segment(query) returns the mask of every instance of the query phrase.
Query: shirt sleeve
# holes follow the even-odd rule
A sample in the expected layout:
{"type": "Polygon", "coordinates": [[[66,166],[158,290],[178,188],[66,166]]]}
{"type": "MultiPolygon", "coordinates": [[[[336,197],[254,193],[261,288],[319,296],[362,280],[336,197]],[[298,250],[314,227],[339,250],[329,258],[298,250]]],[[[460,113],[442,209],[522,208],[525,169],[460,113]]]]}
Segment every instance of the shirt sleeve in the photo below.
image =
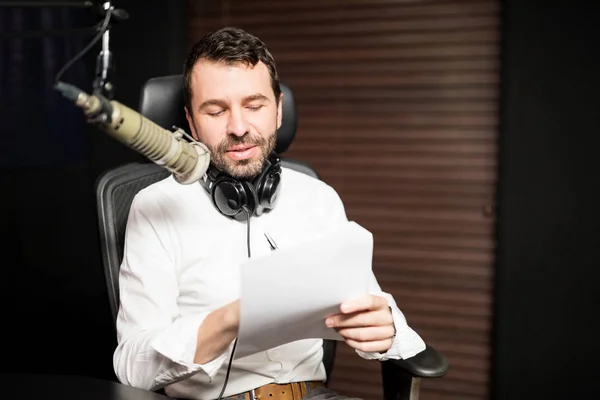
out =
{"type": "MultiPolygon", "coordinates": [[[[393,321],[396,332],[392,345],[388,351],[384,353],[372,352],[364,352],[359,350],[355,350],[360,356],[366,359],[383,361],[389,359],[407,359],[425,350],[426,346],[421,337],[409,326],[405,317],[397,305],[393,297],[389,293],[383,292],[374,274],[371,274],[370,294],[377,295],[386,298],[391,309],[393,321]]],[[[333,224],[348,221],[342,200],[334,189],[330,187],[330,198],[329,219],[333,224]]]]}
{"type": "Polygon", "coordinates": [[[178,294],[177,276],[174,259],[174,246],[168,239],[168,222],[157,202],[143,197],[139,193],[132,204],[126,229],[124,255],[119,277],[120,308],[117,318],[117,346],[113,358],[115,373],[122,383],[148,390],[155,390],[198,373],[206,374],[210,380],[228,358],[233,344],[220,356],[205,364],[197,364],[193,362],[197,340],[197,331],[208,313],[202,313],[195,315],[180,315],[177,302],[178,294]]]}

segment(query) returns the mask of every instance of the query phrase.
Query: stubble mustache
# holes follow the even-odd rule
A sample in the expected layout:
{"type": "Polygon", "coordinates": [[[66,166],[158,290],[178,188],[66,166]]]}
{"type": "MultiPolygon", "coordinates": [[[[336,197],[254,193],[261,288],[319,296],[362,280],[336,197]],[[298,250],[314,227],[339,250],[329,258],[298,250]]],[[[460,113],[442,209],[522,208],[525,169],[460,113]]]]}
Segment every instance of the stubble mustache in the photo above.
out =
{"type": "Polygon", "coordinates": [[[221,142],[219,144],[216,149],[216,152],[221,155],[226,154],[228,150],[232,147],[241,145],[245,145],[249,147],[256,146],[263,148],[267,146],[267,140],[259,136],[253,137],[248,134],[242,136],[230,135],[221,142]]]}

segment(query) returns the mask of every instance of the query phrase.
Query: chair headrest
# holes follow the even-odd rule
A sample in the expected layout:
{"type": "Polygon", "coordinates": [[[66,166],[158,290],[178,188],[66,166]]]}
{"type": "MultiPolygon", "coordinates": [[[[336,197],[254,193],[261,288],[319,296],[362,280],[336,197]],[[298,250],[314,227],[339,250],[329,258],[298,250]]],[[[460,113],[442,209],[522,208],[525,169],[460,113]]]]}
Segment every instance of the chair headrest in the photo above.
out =
{"type": "MultiPolygon", "coordinates": [[[[149,79],[142,87],[139,108],[139,112],[147,118],[164,128],[170,130],[175,126],[184,129],[187,133],[191,134],[184,110],[183,83],[183,75],[172,75],[149,79]]],[[[275,152],[280,153],[286,152],[296,133],[297,123],[296,108],[292,91],[286,85],[280,84],[283,95],[282,115],[282,124],[277,133],[277,142],[275,152]]]]}

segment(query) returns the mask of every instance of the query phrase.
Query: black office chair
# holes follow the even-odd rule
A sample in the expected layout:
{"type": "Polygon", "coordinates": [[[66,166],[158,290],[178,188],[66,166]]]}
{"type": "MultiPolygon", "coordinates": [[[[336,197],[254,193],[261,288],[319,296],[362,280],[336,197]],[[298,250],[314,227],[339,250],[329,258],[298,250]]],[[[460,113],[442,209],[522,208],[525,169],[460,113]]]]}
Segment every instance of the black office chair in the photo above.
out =
{"type": "MultiPolygon", "coordinates": [[[[135,195],[142,189],[168,176],[169,172],[153,163],[131,163],[108,171],[100,177],[97,183],[97,204],[103,264],[113,319],[115,323],[119,306],[118,276],[123,254],[125,230],[130,206],[135,195]]],[[[421,378],[431,378],[444,376],[449,367],[448,362],[436,349],[429,346],[425,351],[407,360],[393,360],[381,362],[382,369],[383,391],[385,400],[418,400],[421,378]]],[[[185,118],[181,74],[151,79],[142,88],[139,112],[166,129],[176,126],[189,132],[189,127],[185,118]]],[[[282,125],[278,132],[276,151],[281,154],[285,152],[295,136],[297,123],[293,94],[289,88],[282,85],[284,95],[282,125]]],[[[324,340],[324,357],[323,361],[328,377],[332,375],[337,341],[324,340]]],[[[318,175],[308,164],[293,160],[282,158],[282,166],[305,173],[318,179],[318,175]]]]}

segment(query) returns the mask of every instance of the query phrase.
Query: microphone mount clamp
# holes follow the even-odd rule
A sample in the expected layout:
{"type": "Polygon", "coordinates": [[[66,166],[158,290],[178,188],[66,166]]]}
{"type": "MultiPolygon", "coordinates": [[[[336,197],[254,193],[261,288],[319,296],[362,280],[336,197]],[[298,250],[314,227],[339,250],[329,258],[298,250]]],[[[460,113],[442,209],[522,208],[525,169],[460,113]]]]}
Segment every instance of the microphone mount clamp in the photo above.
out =
{"type": "Polygon", "coordinates": [[[105,1],[100,4],[96,4],[92,5],[91,9],[104,18],[106,18],[108,13],[109,22],[102,34],[102,45],[96,61],[96,77],[93,84],[94,93],[98,93],[107,99],[111,101],[114,97],[115,86],[112,80],[115,68],[113,54],[110,48],[110,39],[111,21],[125,21],[129,16],[125,10],[114,8],[111,1],[105,1]]]}

